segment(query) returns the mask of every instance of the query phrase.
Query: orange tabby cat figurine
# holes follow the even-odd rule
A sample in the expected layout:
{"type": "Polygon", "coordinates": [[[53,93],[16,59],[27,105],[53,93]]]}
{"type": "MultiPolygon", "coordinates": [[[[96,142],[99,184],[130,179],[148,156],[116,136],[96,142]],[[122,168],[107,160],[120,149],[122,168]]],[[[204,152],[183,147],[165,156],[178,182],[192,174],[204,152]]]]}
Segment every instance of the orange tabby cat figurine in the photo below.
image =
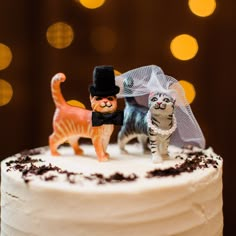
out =
{"type": "Polygon", "coordinates": [[[93,111],[82,108],[69,105],[65,100],[62,95],[60,87],[60,83],[65,81],[67,77],[62,73],[58,73],[52,78],[51,85],[52,96],[56,106],[56,110],[54,114],[53,123],[53,128],[54,132],[49,136],[49,144],[52,155],[59,155],[57,147],[67,141],[74,150],[75,154],[82,155],[83,151],[79,146],[78,141],[80,137],[91,138],[93,144],[99,161],[104,161],[108,159],[109,155],[106,151],[112,133],[114,128],[114,124],[122,125],[123,117],[123,112],[116,112],[117,106],[117,100],[115,95],[119,92],[119,87],[115,85],[113,66],[99,66],[94,69],[93,77],[94,81],[94,84],[90,86],[90,100],[93,111]]]}

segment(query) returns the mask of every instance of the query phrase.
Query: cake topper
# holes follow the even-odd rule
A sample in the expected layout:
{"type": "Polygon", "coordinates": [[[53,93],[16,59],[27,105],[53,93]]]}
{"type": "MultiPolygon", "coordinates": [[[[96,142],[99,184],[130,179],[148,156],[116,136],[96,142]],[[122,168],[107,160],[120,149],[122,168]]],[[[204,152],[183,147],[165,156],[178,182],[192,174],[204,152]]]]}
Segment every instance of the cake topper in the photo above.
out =
{"type": "MultiPolygon", "coordinates": [[[[115,104],[117,100],[115,95],[119,92],[120,88],[115,85],[115,78],[114,71],[113,67],[109,66],[101,66],[95,68],[93,74],[93,84],[89,87],[91,105],[93,110],[92,115],[92,126],[100,126],[103,124],[109,124],[122,125],[123,121],[123,111],[116,111],[115,112],[116,108],[111,110],[113,100],[115,104]]],[[[116,106],[118,105],[114,104],[116,106]]]]}
{"type": "Polygon", "coordinates": [[[149,102],[148,108],[144,106],[139,105],[135,100],[130,98],[128,99],[126,98],[125,106],[124,119],[124,123],[118,135],[118,143],[121,151],[127,153],[125,149],[125,145],[132,139],[136,137],[142,145],[144,153],[148,151],[147,141],[149,137],[149,146],[151,150],[153,162],[161,162],[164,157],[167,158],[168,156],[168,147],[171,136],[176,129],[177,125],[176,119],[174,113],[175,101],[172,97],[167,94],[163,93],[151,93],[149,97],[149,102]]]}
{"type": "Polygon", "coordinates": [[[57,150],[58,146],[67,141],[74,150],[75,154],[82,155],[83,151],[79,146],[78,141],[80,137],[91,138],[93,144],[99,161],[103,161],[108,159],[109,155],[106,151],[112,133],[115,125],[122,125],[123,119],[123,112],[117,111],[117,100],[116,95],[119,91],[119,87],[115,85],[114,69],[110,66],[99,66],[94,68],[93,77],[93,85],[91,85],[89,89],[90,93],[90,99],[92,110],[89,110],[82,108],[69,105],[65,100],[62,95],[60,87],[60,83],[66,80],[65,74],[61,73],[56,74],[52,79],[51,84],[52,97],[56,106],[56,110],[54,114],[53,123],[53,132],[49,138],[49,144],[52,155],[60,155],[57,150]]]}
{"type": "Polygon", "coordinates": [[[129,71],[116,77],[116,84],[121,88],[117,98],[125,98],[126,102],[126,105],[124,113],[124,124],[121,129],[118,136],[118,141],[120,148],[123,152],[126,152],[125,145],[131,139],[135,137],[142,143],[143,149],[145,152],[147,149],[147,138],[149,138],[152,155],[154,162],[160,162],[164,156],[168,156],[168,147],[169,143],[176,146],[182,147],[189,144],[194,146],[205,147],[205,140],[201,130],[197,122],[185,97],[184,91],[178,81],[171,77],[164,74],[160,67],[152,65],[150,66],[146,66],[129,71]]]}

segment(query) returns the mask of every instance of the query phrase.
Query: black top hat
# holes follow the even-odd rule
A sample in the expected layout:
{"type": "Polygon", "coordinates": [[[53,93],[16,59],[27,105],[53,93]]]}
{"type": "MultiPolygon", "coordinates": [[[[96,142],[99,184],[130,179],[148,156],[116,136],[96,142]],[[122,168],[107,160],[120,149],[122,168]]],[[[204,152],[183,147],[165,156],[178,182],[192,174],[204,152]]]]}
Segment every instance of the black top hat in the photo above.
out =
{"type": "Polygon", "coordinates": [[[89,89],[92,96],[103,96],[101,97],[108,96],[112,96],[118,94],[120,89],[119,87],[115,85],[115,79],[114,70],[112,66],[97,66],[94,68],[93,75],[93,85],[91,85],[89,89]]]}

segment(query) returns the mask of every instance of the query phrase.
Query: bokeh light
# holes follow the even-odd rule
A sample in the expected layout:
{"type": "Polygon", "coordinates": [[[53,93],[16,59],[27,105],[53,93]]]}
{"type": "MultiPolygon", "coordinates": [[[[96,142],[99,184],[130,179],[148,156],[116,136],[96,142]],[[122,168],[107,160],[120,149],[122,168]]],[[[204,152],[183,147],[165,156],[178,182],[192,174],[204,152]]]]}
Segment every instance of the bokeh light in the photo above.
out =
{"type": "Polygon", "coordinates": [[[114,48],[116,44],[117,39],[116,34],[114,31],[107,27],[103,26],[95,28],[91,33],[90,38],[90,39],[92,46],[100,53],[107,53],[111,52],[114,48]]]}
{"type": "Polygon", "coordinates": [[[75,0],[80,2],[80,4],[89,9],[95,9],[101,7],[105,2],[105,0],[75,0]]]}
{"type": "Polygon", "coordinates": [[[0,44],[0,70],[2,70],[8,67],[12,60],[12,53],[9,47],[1,43],[0,44]]]}
{"type": "Polygon", "coordinates": [[[48,27],[46,35],[48,41],[51,46],[56,48],[58,49],[62,49],[68,47],[72,42],[74,37],[74,33],[72,27],[66,23],[62,22],[57,22],[48,27]]]}
{"type": "Polygon", "coordinates": [[[202,17],[206,17],[210,15],[215,11],[216,5],[216,1],[214,0],[189,0],[188,4],[191,11],[196,15],[202,17]]]}
{"type": "Polygon", "coordinates": [[[183,34],[178,36],[177,36],[172,40],[170,45],[170,49],[174,57],[180,60],[189,60],[196,56],[196,55],[198,51],[198,45],[197,40],[193,37],[187,34],[183,34]]]}
{"type": "Polygon", "coordinates": [[[194,100],[196,96],[196,91],[193,84],[189,82],[184,80],[180,80],[179,82],[180,84],[183,88],[184,89],[186,98],[189,104],[191,104],[194,100]]]}
{"type": "Polygon", "coordinates": [[[117,71],[119,70],[114,69],[114,73],[116,77],[117,76],[121,75],[121,72],[117,71]]]}
{"type": "Polygon", "coordinates": [[[0,106],[3,106],[9,103],[12,98],[13,94],[13,90],[11,84],[6,81],[2,79],[0,79],[0,106]]]}
{"type": "Polygon", "coordinates": [[[68,103],[68,104],[72,106],[83,108],[85,109],[85,105],[82,103],[76,100],[70,100],[66,102],[68,103]]]}

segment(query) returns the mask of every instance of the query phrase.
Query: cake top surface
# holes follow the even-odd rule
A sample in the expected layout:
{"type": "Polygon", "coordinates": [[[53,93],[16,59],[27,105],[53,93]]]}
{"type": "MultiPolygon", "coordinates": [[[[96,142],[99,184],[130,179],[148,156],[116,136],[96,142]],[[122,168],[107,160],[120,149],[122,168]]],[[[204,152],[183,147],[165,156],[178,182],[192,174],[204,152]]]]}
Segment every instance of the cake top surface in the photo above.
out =
{"type": "Polygon", "coordinates": [[[59,148],[62,155],[58,157],[52,156],[47,148],[42,148],[19,154],[6,159],[2,163],[2,174],[6,174],[9,178],[13,178],[17,181],[20,181],[30,187],[37,187],[54,188],[61,190],[92,192],[117,191],[133,192],[138,191],[143,188],[147,190],[154,187],[163,188],[172,186],[193,184],[201,178],[204,182],[222,166],[222,158],[215,154],[211,148],[204,150],[193,148],[180,149],[175,147],[170,147],[170,159],[158,164],[154,164],[150,159],[150,154],[143,155],[140,151],[140,147],[136,145],[128,145],[129,154],[120,155],[117,145],[110,144],[108,150],[111,154],[112,161],[102,162],[98,162],[93,147],[89,145],[83,146],[86,151],[85,156],[75,156],[71,148],[65,147],[59,148]]]}

